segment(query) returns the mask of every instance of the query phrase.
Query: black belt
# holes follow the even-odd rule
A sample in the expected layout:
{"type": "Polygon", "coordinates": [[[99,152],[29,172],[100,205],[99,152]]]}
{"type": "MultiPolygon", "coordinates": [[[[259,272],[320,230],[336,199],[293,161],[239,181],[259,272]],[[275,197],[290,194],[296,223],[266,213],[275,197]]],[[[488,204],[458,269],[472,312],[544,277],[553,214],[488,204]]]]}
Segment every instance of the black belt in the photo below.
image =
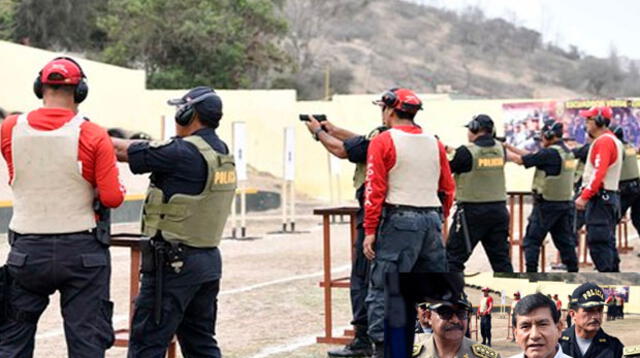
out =
{"type": "Polygon", "coordinates": [[[389,204],[385,203],[384,206],[385,209],[395,211],[402,211],[423,212],[428,212],[437,211],[441,210],[441,207],[420,207],[405,205],[399,205],[389,204]]]}

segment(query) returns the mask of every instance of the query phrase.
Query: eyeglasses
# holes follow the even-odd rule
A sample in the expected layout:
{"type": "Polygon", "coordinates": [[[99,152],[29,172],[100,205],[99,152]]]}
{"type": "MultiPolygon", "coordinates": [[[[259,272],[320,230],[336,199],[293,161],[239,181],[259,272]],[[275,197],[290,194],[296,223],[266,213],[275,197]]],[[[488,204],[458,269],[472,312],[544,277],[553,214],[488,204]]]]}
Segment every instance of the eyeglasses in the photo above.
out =
{"type": "Polygon", "coordinates": [[[469,313],[467,309],[455,310],[448,306],[440,306],[442,307],[438,307],[435,311],[443,320],[449,320],[453,317],[454,313],[458,318],[458,319],[462,321],[466,321],[468,318],[469,313]]]}
{"type": "Polygon", "coordinates": [[[417,305],[419,306],[418,307],[423,310],[427,310],[429,307],[427,303],[421,303],[417,305]]]}

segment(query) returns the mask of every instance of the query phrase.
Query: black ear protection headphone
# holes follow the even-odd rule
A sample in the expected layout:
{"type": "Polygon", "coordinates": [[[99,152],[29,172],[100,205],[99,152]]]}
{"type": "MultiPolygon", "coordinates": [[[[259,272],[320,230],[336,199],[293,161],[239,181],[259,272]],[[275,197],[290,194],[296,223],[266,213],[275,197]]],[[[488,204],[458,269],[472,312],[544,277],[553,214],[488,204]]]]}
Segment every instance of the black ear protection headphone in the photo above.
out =
{"type": "MultiPolygon", "coordinates": [[[[71,58],[64,56],[59,57],[55,57],[52,61],[63,59],[71,62],[77,66],[80,71],[81,79],[78,84],[75,85],[74,94],[74,102],[79,103],[83,102],[86,98],[88,94],[89,89],[86,80],[86,76],[78,62],[71,58]]],[[[42,75],[42,69],[38,75],[34,82],[33,87],[34,94],[40,99],[44,98],[43,97],[43,85],[41,77],[42,75]]]]}
{"type": "MultiPolygon", "coordinates": [[[[471,121],[468,123],[467,127],[473,134],[477,134],[482,128],[480,121],[478,121],[479,114],[473,116],[471,121]]],[[[488,129],[490,129],[492,133],[490,134],[495,135],[495,127],[487,128],[488,129]]]]}
{"type": "Polygon", "coordinates": [[[217,97],[217,93],[213,92],[208,92],[195,98],[190,100],[184,104],[179,107],[175,115],[175,119],[176,123],[182,126],[188,126],[193,119],[195,113],[195,109],[194,105],[208,98],[213,97],[217,97]]]}
{"type": "Polygon", "coordinates": [[[398,105],[399,99],[395,92],[399,88],[393,88],[383,93],[382,97],[382,101],[386,107],[400,110],[404,112],[414,113],[422,109],[422,104],[418,104],[402,103],[401,108],[396,108],[398,105]]]}
{"type": "Polygon", "coordinates": [[[480,124],[477,118],[479,116],[475,115],[471,118],[473,119],[468,123],[467,127],[473,134],[477,134],[479,132],[480,128],[480,124]]]}
{"type": "Polygon", "coordinates": [[[593,119],[595,123],[598,127],[604,127],[606,124],[606,120],[602,114],[602,112],[601,108],[598,108],[598,112],[596,116],[593,117],[593,119]]]}
{"type": "Polygon", "coordinates": [[[557,131],[559,131],[560,123],[558,122],[554,122],[548,129],[544,130],[542,134],[545,139],[550,140],[557,136],[557,131]]]}

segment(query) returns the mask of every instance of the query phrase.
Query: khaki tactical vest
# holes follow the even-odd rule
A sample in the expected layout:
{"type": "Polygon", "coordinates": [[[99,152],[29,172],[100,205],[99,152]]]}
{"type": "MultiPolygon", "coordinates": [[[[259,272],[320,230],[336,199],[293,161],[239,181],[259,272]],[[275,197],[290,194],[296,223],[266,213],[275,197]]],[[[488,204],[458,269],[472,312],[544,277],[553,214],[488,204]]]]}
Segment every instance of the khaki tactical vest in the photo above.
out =
{"type": "Polygon", "coordinates": [[[78,158],[80,127],[85,118],[79,114],[55,130],[36,130],[29,125],[26,114],[19,116],[12,133],[12,155],[14,170],[14,175],[11,185],[14,197],[13,212],[9,227],[12,231],[22,234],[59,234],[83,231],[95,228],[96,224],[93,208],[93,202],[95,194],[93,187],[82,175],[82,165],[78,158]]]}
{"type": "Polygon", "coordinates": [[[636,149],[632,145],[628,144],[624,144],[623,160],[620,181],[625,181],[639,178],[640,177],[639,173],[637,156],[636,155],[636,149]]]}
{"type": "Polygon", "coordinates": [[[532,187],[533,191],[542,196],[544,200],[553,201],[571,201],[573,196],[573,183],[576,167],[576,161],[572,152],[565,151],[560,145],[552,145],[548,148],[554,150],[560,155],[561,161],[561,170],[558,176],[547,176],[544,170],[536,168],[532,187]]]}
{"type": "Polygon", "coordinates": [[[143,206],[142,223],[142,231],[146,236],[153,237],[160,231],[166,241],[182,243],[189,246],[202,248],[209,247],[218,247],[234,196],[237,184],[234,157],[230,155],[224,155],[216,152],[200,136],[189,136],[182,139],[195,145],[207,163],[208,171],[208,177],[203,191],[197,195],[175,194],[165,204],[163,192],[154,186],[150,186],[143,206]]]}
{"type": "MultiPolygon", "coordinates": [[[[359,189],[365,182],[366,178],[366,162],[364,163],[357,163],[353,178],[353,185],[355,189],[359,189]]],[[[367,140],[370,140],[385,130],[387,130],[379,127],[369,133],[366,137],[367,140]]]]}
{"type": "Polygon", "coordinates": [[[472,157],[472,168],[470,172],[455,174],[454,177],[456,184],[456,201],[461,202],[493,202],[506,200],[506,190],[504,168],[504,150],[501,143],[497,142],[492,147],[482,147],[472,143],[466,145],[472,157]]]}

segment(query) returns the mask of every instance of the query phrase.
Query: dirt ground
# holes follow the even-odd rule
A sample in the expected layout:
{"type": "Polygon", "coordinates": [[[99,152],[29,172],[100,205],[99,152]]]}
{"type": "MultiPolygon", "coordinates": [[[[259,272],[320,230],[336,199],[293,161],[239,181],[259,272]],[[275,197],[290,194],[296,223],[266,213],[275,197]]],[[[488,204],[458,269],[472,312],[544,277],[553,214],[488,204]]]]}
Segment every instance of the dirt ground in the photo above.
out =
{"type": "MultiPolygon", "coordinates": [[[[297,211],[301,214],[295,225],[301,232],[293,234],[269,233],[281,229],[279,210],[250,215],[247,226],[249,239],[223,240],[221,246],[223,261],[223,276],[219,301],[219,315],[217,325],[217,338],[225,356],[233,358],[292,357],[325,357],[330,345],[314,343],[324,330],[323,291],[318,284],[322,277],[322,237],[321,218],[311,214],[312,208],[320,204],[309,202],[300,204],[297,211]]],[[[55,295],[40,321],[37,336],[35,357],[66,357],[66,348],[59,307],[59,297],[55,295]]],[[[117,329],[127,327],[129,296],[129,249],[113,247],[112,252],[112,299],[115,303],[114,325],[117,329]]],[[[349,226],[339,221],[331,226],[332,238],[331,244],[333,277],[346,277],[349,273],[349,226]]],[[[333,309],[334,329],[336,334],[341,334],[350,321],[350,309],[347,289],[337,288],[332,291],[334,300],[333,309]]],[[[627,344],[640,344],[640,340],[630,328],[640,323],[640,318],[631,316],[625,321],[606,322],[605,330],[618,336],[627,344]]],[[[496,349],[514,353],[516,348],[506,340],[506,323],[496,318],[494,325],[496,349]]],[[[479,245],[468,263],[467,270],[473,272],[491,270],[482,249],[479,245]]],[[[623,267],[639,271],[637,253],[640,246],[639,240],[635,238],[629,242],[637,248],[635,252],[623,255],[623,267]]],[[[107,358],[126,357],[126,348],[114,347],[108,351],[107,358]]],[[[114,232],[136,232],[136,223],[114,226],[114,232]]],[[[6,240],[2,240],[0,246],[0,262],[5,262],[8,251],[6,240]]],[[[549,254],[552,259],[554,250],[549,249],[549,254]]],[[[517,268],[516,254],[513,266],[517,268]]]]}

